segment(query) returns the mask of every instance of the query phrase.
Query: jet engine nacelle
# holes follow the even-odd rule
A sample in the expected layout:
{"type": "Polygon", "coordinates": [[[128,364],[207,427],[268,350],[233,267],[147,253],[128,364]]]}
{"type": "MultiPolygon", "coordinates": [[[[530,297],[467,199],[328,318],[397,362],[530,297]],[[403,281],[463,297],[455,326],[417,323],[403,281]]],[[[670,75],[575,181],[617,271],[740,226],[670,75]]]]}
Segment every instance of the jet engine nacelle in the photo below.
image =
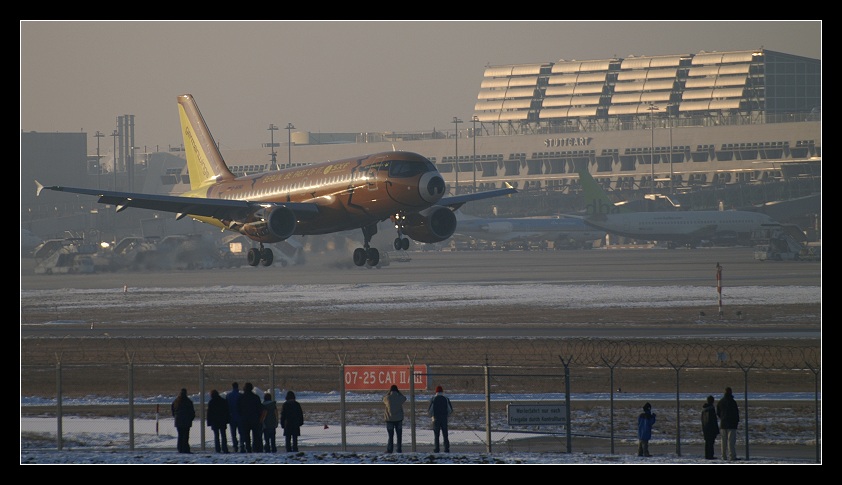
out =
{"type": "Polygon", "coordinates": [[[442,241],[452,236],[456,229],[457,221],[455,214],[448,208],[440,206],[435,206],[419,213],[408,216],[403,228],[403,233],[416,241],[427,243],[433,243],[442,241]]]}
{"type": "Polygon", "coordinates": [[[256,241],[263,243],[273,243],[285,240],[294,234],[296,226],[296,218],[293,211],[285,207],[275,207],[264,209],[262,214],[258,214],[260,220],[244,224],[240,229],[240,233],[256,241]]]}

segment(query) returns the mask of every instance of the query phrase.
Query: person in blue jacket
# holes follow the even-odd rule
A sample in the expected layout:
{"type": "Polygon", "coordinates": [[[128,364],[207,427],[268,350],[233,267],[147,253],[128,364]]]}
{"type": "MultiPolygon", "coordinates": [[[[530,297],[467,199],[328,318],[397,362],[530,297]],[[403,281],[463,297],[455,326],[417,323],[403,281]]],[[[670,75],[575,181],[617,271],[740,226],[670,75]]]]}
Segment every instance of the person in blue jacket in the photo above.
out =
{"type": "Polygon", "coordinates": [[[656,414],[651,412],[651,404],[647,402],[643,407],[643,412],[638,417],[638,456],[648,457],[653,456],[649,453],[649,449],[648,445],[651,438],[652,429],[656,419],[656,414]]]}
{"type": "Polygon", "coordinates": [[[246,453],[245,444],[240,433],[239,401],[242,395],[239,389],[238,382],[232,382],[232,389],[227,393],[226,398],[228,403],[229,415],[229,422],[232,445],[235,453],[239,450],[241,452],[246,453]],[[238,441],[238,434],[240,439],[238,441]]]}

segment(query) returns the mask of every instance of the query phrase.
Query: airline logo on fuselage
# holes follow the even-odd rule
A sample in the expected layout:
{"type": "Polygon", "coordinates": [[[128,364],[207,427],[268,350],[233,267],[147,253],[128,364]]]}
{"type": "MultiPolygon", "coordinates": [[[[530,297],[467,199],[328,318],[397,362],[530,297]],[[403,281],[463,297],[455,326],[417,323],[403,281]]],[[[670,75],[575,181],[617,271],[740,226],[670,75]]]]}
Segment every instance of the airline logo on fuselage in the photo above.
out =
{"type": "Polygon", "coordinates": [[[592,215],[603,215],[616,214],[620,213],[619,208],[613,204],[607,203],[599,199],[594,198],[591,203],[590,203],[585,206],[587,214],[592,215]]]}

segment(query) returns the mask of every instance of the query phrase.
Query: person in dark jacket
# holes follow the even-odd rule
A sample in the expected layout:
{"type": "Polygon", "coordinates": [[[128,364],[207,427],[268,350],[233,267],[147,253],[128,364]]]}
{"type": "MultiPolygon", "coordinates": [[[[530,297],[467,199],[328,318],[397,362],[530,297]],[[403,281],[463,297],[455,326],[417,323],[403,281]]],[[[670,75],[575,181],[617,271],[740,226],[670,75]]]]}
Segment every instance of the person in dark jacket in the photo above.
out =
{"type": "Polygon", "coordinates": [[[394,449],[395,439],[395,433],[397,437],[397,453],[402,453],[402,425],[404,418],[404,413],[403,406],[407,399],[399,390],[397,385],[392,385],[389,392],[384,396],[382,400],[385,406],[384,415],[384,419],[386,423],[388,437],[386,453],[392,453],[394,449]]]}
{"type": "Polygon", "coordinates": [[[709,395],[703,407],[701,414],[701,423],[704,440],[705,459],[714,459],[715,439],[720,434],[718,421],[714,404],[714,397],[709,395]]]}
{"type": "Polygon", "coordinates": [[[448,433],[448,419],[453,410],[451,400],[443,394],[443,389],[440,385],[436,387],[436,393],[430,401],[428,408],[428,414],[432,417],[434,434],[434,453],[440,452],[440,434],[444,445],[444,449],[445,453],[450,452],[448,433]]]}
{"type": "Polygon", "coordinates": [[[212,429],[214,436],[215,452],[229,453],[227,435],[227,430],[230,418],[230,414],[227,400],[222,397],[216,389],[212,389],[210,396],[211,396],[207,406],[206,424],[212,429]]]}
{"type": "Polygon", "coordinates": [[[190,429],[195,418],[195,409],[192,400],[188,397],[186,388],[182,388],[178,396],[171,405],[171,409],[174,419],[177,432],[177,451],[180,453],[191,453],[189,442],[190,429]]]}
{"type": "Polygon", "coordinates": [[[231,439],[234,453],[235,452],[239,451],[243,453],[246,451],[245,447],[245,443],[242,439],[239,414],[239,401],[242,395],[239,389],[238,382],[232,382],[232,389],[227,393],[226,398],[229,410],[229,423],[231,435],[231,439]],[[240,437],[239,444],[238,443],[238,436],[240,437]]]}
{"type": "Polygon", "coordinates": [[[241,443],[244,442],[247,453],[256,452],[262,452],[262,426],[260,418],[263,407],[260,397],[254,392],[254,388],[251,382],[246,382],[243,389],[243,393],[239,401],[239,409],[241,433],[241,443]]]}
{"type": "Polygon", "coordinates": [[[643,411],[638,417],[638,456],[648,457],[652,456],[649,451],[648,445],[651,438],[652,429],[656,420],[656,414],[651,412],[651,404],[647,402],[643,407],[643,411]]]}
{"type": "Polygon", "coordinates": [[[300,435],[300,429],[304,422],[303,410],[300,404],[296,400],[295,395],[293,391],[288,391],[286,395],[286,399],[281,408],[280,421],[281,426],[284,430],[285,446],[287,452],[298,452],[298,438],[300,435]]]}
{"type": "Polygon", "coordinates": [[[739,409],[730,387],[726,387],[724,395],[719,401],[716,406],[716,414],[720,420],[721,440],[721,451],[723,460],[737,460],[735,445],[736,445],[737,430],[739,421],[739,409]]]}
{"type": "Polygon", "coordinates": [[[262,422],[264,445],[264,452],[277,453],[276,438],[276,429],[279,424],[278,408],[276,403],[272,398],[271,393],[267,392],[264,394],[263,407],[264,409],[263,414],[264,418],[262,422]]]}

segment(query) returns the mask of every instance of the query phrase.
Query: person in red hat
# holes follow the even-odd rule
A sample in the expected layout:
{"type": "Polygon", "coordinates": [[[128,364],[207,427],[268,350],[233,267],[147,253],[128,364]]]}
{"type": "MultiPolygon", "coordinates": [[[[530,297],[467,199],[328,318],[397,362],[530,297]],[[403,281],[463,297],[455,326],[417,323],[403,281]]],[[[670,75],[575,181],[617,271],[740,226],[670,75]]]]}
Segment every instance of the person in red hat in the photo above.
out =
{"type": "Polygon", "coordinates": [[[443,387],[437,385],[435,395],[431,398],[427,413],[432,417],[434,433],[434,453],[440,452],[440,436],[444,445],[444,450],[446,453],[450,452],[448,433],[448,420],[453,410],[451,400],[443,394],[443,387]]]}

